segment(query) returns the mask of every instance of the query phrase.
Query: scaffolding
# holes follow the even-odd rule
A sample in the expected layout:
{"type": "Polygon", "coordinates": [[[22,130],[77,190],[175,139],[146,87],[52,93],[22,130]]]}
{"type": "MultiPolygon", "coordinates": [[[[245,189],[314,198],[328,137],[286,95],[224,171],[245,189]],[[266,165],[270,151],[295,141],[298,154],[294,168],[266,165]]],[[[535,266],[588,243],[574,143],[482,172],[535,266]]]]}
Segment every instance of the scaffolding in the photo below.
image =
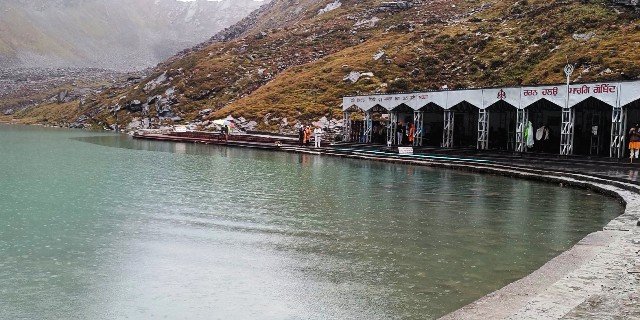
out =
{"type": "Polygon", "coordinates": [[[490,112],[486,109],[479,109],[478,123],[477,148],[479,150],[488,150],[489,134],[489,120],[490,112]]]}
{"type": "Polygon", "coordinates": [[[372,110],[369,110],[365,112],[364,133],[363,142],[366,143],[371,143],[372,141],[373,122],[372,118],[373,114],[372,110]]]}
{"type": "Polygon", "coordinates": [[[453,148],[454,146],[453,140],[454,132],[454,111],[449,109],[444,111],[443,140],[442,145],[443,148],[453,148]]]}
{"type": "Polygon", "coordinates": [[[390,145],[395,145],[396,143],[397,122],[398,118],[398,113],[395,111],[391,111],[389,114],[389,123],[387,127],[387,144],[390,145]]]}
{"type": "Polygon", "coordinates": [[[625,138],[626,128],[627,110],[620,107],[614,107],[612,114],[612,120],[610,152],[610,157],[615,158],[624,158],[624,152],[625,138]]]}
{"type": "Polygon", "coordinates": [[[527,124],[529,120],[529,109],[517,109],[516,140],[516,152],[527,152],[527,147],[525,139],[525,132],[527,124]]]}
{"type": "Polygon", "coordinates": [[[562,112],[561,135],[561,146],[560,155],[572,155],[573,153],[574,134],[575,116],[575,108],[563,108],[562,112]]]}
{"type": "Polygon", "coordinates": [[[350,116],[351,118],[351,112],[347,111],[346,110],[343,114],[343,132],[344,142],[351,142],[351,135],[352,131],[351,122],[350,116]]]}
{"type": "Polygon", "coordinates": [[[415,131],[413,143],[413,146],[422,146],[423,144],[423,136],[424,120],[423,122],[424,112],[422,111],[415,111],[414,114],[414,119],[415,131]]]}

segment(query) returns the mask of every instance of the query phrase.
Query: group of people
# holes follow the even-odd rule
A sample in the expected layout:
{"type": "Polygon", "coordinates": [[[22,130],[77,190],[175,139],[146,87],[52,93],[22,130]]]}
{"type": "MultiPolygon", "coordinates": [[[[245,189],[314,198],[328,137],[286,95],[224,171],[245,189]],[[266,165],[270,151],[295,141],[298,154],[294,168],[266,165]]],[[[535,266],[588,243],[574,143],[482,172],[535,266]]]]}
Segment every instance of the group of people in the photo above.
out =
{"type": "Polygon", "coordinates": [[[313,135],[314,141],[314,148],[320,148],[322,139],[323,131],[321,128],[316,128],[312,130],[310,126],[301,125],[298,130],[299,145],[302,146],[308,145],[313,135]]]}
{"type": "MultiPolygon", "coordinates": [[[[396,144],[401,145],[410,144],[408,145],[413,145],[414,140],[416,133],[416,128],[413,123],[403,124],[399,121],[396,125],[396,144]]],[[[391,144],[391,141],[388,142],[391,144]]]]}

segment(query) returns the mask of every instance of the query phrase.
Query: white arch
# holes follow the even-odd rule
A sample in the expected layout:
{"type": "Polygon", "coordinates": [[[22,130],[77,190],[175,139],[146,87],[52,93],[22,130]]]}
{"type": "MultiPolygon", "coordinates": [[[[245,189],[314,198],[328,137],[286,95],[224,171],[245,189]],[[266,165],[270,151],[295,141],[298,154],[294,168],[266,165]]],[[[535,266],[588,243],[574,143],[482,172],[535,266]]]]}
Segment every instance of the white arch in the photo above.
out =
{"type": "Polygon", "coordinates": [[[519,107],[520,109],[524,109],[533,104],[543,99],[547,100],[559,106],[560,107],[564,107],[566,103],[566,91],[567,93],[566,85],[552,85],[548,86],[539,86],[521,87],[521,99],[519,107]]]}
{"type": "MultiPolygon", "coordinates": [[[[376,105],[380,105],[387,110],[392,110],[401,104],[405,104],[413,109],[418,110],[431,103],[435,104],[445,109],[449,109],[458,104],[465,101],[480,109],[485,109],[499,101],[504,101],[520,109],[524,109],[540,100],[545,99],[561,107],[565,107],[567,102],[567,85],[558,84],[553,85],[477,89],[436,91],[402,94],[393,94],[343,97],[343,110],[355,105],[364,111],[368,111],[376,105]]],[[[623,106],[640,99],[640,80],[631,82],[615,82],[576,84],[570,86],[569,104],[570,108],[591,97],[595,98],[614,107],[623,106]]]]}
{"type": "Polygon", "coordinates": [[[619,106],[625,106],[635,101],[640,99],[640,81],[636,81],[632,82],[621,82],[619,85],[619,106]]]}
{"type": "Polygon", "coordinates": [[[462,102],[465,101],[474,106],[479,108],[482,104],[483,96],[483,89],[474,89],[472,90],[459,90],[447,91],[447,102],[445,108],[448,110],[462,102]]]}
{"type": "Polygon", "coordinates": [[[493,88],[489,89],[484,89],[483,96],[483,101],[481,109],[485,109],[498,102],[503,101],[517,108],[521,107],[520,106],[520,102],[521,88],[493,88]]]}
{"type": "Polygon", "coordinates": [[[569,90],[569,107],[573,107],[591,97],[595,98],[613,107],[617,106],[620,83],[591,83],[589,84],[585,84],[571,85],[569,90]]]}
{"type": "Polygon", "coordinates": [[[414,110],[418,110],[422,108],[431,103],[432,103],[442,108],[445,108],[447,104],[447,91],[434,91],[432,92],[426,92],[417,94],[416,104],[414,110]]]}

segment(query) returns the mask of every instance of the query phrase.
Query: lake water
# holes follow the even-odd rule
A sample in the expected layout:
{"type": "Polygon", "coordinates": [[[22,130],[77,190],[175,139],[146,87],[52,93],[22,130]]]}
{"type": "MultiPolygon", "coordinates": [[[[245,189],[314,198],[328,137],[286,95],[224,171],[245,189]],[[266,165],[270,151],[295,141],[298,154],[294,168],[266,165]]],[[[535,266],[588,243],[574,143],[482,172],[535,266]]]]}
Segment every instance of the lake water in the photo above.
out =
{"type": "Polygon", "coordinates": [[[621,213],[623,207],[609,198],[585,191],[501,177],[383,163],[212,146],[132,140],[124,136],[103,133],[0,125],[0,319],[428,319],[444,315],[533,271],[621,213]]]}

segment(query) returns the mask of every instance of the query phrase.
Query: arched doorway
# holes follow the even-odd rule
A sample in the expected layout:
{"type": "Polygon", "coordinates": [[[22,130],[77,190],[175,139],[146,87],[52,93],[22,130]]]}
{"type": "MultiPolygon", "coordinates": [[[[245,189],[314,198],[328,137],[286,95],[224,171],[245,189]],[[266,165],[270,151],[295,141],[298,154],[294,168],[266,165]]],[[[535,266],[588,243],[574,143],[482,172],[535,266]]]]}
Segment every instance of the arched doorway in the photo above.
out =
{"type": "Polygon", "coordinates": [[[343,142],[361,142],[364,136],[365,118],[365,112],[356,106],[354,105],[344,110],[343,125],[344,132],[343,137],[343,142]]]}
{"type": "Polygon", "coordinates": [[[574,137],[574,154],[578,155],[599,156],[609,156],[610,151],[612,115],[613,107],[595,98],[591,97],[574,106],[575,112],[574,137]]]}
{"type": "Polygon", "coordinates": [[[441,107],[433,103],[429,103],[417,112],[422,112],[422,146],[433,147],[439,147],[442,145],[442,141],[444,125],[444,109],[441,107]]]}
{"type": "Polygon", "coordinates": [[[387,131],[389,126],[389,117],[390,119],[389,111],[378,104],[368,111],[370,115],[371,123],[370,143],[375,144],[386,144],[387,131]]]}
{"type": "Polygon", "coordinates": [[[388,130],[387,141],[391,141],[391,144],[396,145],[409,145],[409,138],[407,134],[409,131],[409,125],[413,124],[414,114],[414,110],[406,104],[401,104],[394,108],[390,112],[390,122],[388,130]],[[401,135],[398,133],[402,133],[401,135]]]}
{"type": "Polygon", "coordinates": [[[559,154],[560,148],[560,138],[562,119],[562,108],[559,106],[545,99],[541,99],[526,108],[529,120],[532,124],[534,136],[535,136],[537,131],[544,126],[548,129],[548,134],[544,134],[541,139],[534,138],[534,146],[526,149],[531,152],[546,153],[559,154]]]}
{"type": "Polygon", "coordinates": [[[514,106],[504,101],[498,101],[498,102],[488,107],[489,115],[489,149],[511,151],[515,150],[516,125],[517,117],[516,119],[517,110],[514,106]]]}
{"type": "Polygon", "coordinates": [[[453,114],[453,146],[462,148],[471,147],[475,148],[477,146],[478,126],[478,112],[479,108],[465,101],[463,101],[450,109],[453,114]]]}

